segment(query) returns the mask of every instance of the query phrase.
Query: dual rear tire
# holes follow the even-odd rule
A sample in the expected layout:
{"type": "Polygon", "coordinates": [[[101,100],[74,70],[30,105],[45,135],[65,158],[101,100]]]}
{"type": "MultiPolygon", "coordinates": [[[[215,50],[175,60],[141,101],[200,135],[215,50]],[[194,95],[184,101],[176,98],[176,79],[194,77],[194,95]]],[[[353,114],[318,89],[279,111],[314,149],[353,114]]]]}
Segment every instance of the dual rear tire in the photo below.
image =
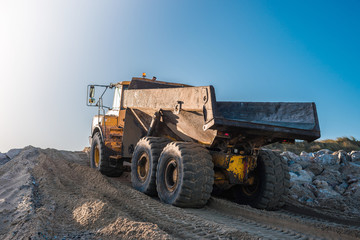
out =
{"type": "Polygon", "coordinates": [[[186,142],[170,142],[166,139],[153,137],[145,137],[140,140],[135,148],[132,160],[132,168],[131,175],[132,183],[134,188],[149,195],[155,195],[157,193],[161,201],[175,206],[184,207],[201,207],[206,204],[211,195],[214,177],[212,158],[207,149],[197,144],[186,142]]]}
{"type": "Polygon", "coordinates": [[[287,162],[278,154],[270,150],[261,150],[258,156],[256,169],[252,172],[252,176],[254,179],[252,185],[238,185],[232,188],[233,197],[236,202],[242,204],[246,204],[256,208],[270,210],[275,210],[284,206],[286,196],[287,196],[290,184],[290,177],[287,162]]]}
{"type": "Polygon", "coordinates": [[[214,179],[214,175],[212,158],[207,149],[197,144],[186,142],[172,142],[165,147],[161,154],[158,164],[156,182],[158,195],[161,200],[166,203],[181,207],[194,207],[192,208],[202,207],[206,204],[211,195],[214,179]]]}

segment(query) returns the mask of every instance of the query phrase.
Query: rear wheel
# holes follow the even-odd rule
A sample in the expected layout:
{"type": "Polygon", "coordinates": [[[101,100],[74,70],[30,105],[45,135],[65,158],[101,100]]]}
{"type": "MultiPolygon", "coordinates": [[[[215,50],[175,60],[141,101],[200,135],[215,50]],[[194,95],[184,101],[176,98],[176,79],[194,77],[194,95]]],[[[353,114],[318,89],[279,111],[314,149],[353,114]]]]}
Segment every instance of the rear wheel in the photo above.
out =
{"type": "Polygon", "coordinates": [[[161,153],[158,163],[156,181],[157,189],[160,200],[166,203],[182,207],[203,207],[207,202],[210,197],[212,190],[214,178],[214,175],[212,159],[207,149],[197,144],[185,142],[174,142],[168,144],[161,153]]]}
{"type": "Polygon", "coordinates": [[[287,195],[289,188],[289,172],[287,164],[283,160],[280,155],[269,150],[261,150],[258,156],[256,169],[251,173],[250,177],[252,181],[252,185],[236,185],[232,190],[236,202],[243,204],[247,204],[257,208],[271,210],[278,209],[284,205],[284,199],[287,195]]]}
{"type": "Polygon", "coordinates": [[[114,167],[110,165],[110,162],[109,157],[106,151],[106,149],[101,137],[100,133],[96,132],[92,140],[90,155],[90,164],[91,168],[95,168],[103,174],[110,177],[120,177],[123,172],[123,168],[121,163],[115,165],[118,165],[114,167]]]}
{"type": "Polygon", "coordinates": [[[169,140],[165,138],[153,137],[145,137],[140,139],[135,148],[132,159],[131,164],[131,179],[133,187],[139,191],[149,195],[156,195],[156,182],[155,182],[158,159],[162,150],[169,142],[169,140]]]}

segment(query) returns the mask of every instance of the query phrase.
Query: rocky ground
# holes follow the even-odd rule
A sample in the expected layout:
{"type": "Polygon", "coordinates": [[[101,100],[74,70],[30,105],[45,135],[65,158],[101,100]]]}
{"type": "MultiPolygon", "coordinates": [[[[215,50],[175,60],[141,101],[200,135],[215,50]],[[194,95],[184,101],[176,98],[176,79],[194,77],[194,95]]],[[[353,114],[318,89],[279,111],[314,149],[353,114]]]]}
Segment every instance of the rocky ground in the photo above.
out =
{"type": "Polygon", "coordinates": [[[272,212],[254,209],[247,206],[242,206],[223,199],[212,197],[207,205],[201,209],[182,209],[161,203],[158,199],[149,197],[132,189],[128,172],[119,178],[109,178],[90,168],[88,162],[87,152],[71,152],[52,149],[40,149],[29,146],[23,149],[14,149],[4,154],[0,153],[0,239],[178,239],[330,239],[360,239],[360,152],[334,152],[323,150],[313,153],[303,153],[296,155],[290,152],[280,154],[288,161],[291,177],[291,188],[285,209],[272,212]]]}
{"type": "Polygon", "coordinates": [[[337,212],[342,215],[350,216],[355,218],[360,216],[360,151],[354,151],[350,152],[340,151],[333,152],[329,150],[325,149],[312,153],[301,152],[300,156],[290,152],[284,152],[280,154],[288,161],[291,180],[291,185],[289,197],[289,201],[291,201],[295,204],[299,204],[317,209],[326,210],[337,212]]]}

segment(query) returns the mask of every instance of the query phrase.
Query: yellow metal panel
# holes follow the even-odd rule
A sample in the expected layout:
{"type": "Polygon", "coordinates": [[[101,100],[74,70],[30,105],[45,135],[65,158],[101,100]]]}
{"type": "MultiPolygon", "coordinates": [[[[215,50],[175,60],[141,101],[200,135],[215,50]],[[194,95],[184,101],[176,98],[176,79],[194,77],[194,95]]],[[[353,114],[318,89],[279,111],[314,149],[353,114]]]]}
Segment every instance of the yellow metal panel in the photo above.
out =
{"type": "Polygon", "coordinates": [[[119,113],[118,121],[118,125],[121,127],[124,127],[125,118],[126,110],[120,110],[119,113]]]}
{"type": "Polygon", "coordinates": [[[118,118],[117,116],[105,116],[105,124],[106,128],[114,126],[117,126],[117,122],[118,118]]]}
{"type": "Polygon", "coordinates": [[[219,168],[226,170],[226,179],[232,184],[238,184],[247,182],[250,172],[256,168],[256,156],[250,155],[238,155],[218,153],[212,153],[212,157],[214,165],[219,168]]]}
{"type": "Polygon", "coordinates": [[[234,175],[234,177],[242,182],[245,178],[247,174],[247,160],[245,156],[236,155],[232,155],[230,159],[228,169],[227,167],[227,171],[231,172],[232,175],[234,175]]]}

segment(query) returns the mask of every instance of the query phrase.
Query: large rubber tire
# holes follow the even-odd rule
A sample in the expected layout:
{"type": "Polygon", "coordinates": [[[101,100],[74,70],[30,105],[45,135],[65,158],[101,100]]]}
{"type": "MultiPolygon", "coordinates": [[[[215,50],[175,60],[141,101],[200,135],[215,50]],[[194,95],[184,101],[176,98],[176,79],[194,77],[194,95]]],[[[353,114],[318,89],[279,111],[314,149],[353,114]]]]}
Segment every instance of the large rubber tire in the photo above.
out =
{"type": "Polygon", "coordinates": [[[90,164],[91,168],[95,168],[103,174],[109,177],[117,177],[121,176],[123,172],[123,168],[122,164],[117,164],[119,165],[115,167],[111,167],[109,161],[109,156],[107,152],[104,144],[101,137],[100,133],[96,132],[92,140],[90,155],[90,164]]]}
{"type": "Polygon", "coordinates": [[[151,196],[157,195],[156,188],[156,173],[157,165],[160,154],[165,146],[171,141],[165,138],[153,137],[145,137],[140,139],[135,148],[134,151],[131,162],[131,178],[132,186],[139,191],[151,196]]]}
{"type": "Polygon", "coordinates": [[[157,170],[156,180],[158,195],[161,201],[175,206],[184,207],[192,207],[196,208],[203,207],[207,202],[211,195],[214,179],[214,174],[212,158],[207,149],[197,144],[185,142],[172,142],[167,145],[162,152],[159,159],[157,170]]]}
{"type": "Polygon", "coordinates": [[[280,208],[285,204],[284,200],[287,196],[290,184],[290,179],[288,166],[284,159],[278,154],[270,150],[261,150],[258,156],[257,162],[257,166],[253,173],[255,178],[254,184],[250,186],[240,185],[235,186],[232,190],[233,190],[235,201],[241,204],[247,204],[256,208],[270,210],[275,210],[280,208]]]}

